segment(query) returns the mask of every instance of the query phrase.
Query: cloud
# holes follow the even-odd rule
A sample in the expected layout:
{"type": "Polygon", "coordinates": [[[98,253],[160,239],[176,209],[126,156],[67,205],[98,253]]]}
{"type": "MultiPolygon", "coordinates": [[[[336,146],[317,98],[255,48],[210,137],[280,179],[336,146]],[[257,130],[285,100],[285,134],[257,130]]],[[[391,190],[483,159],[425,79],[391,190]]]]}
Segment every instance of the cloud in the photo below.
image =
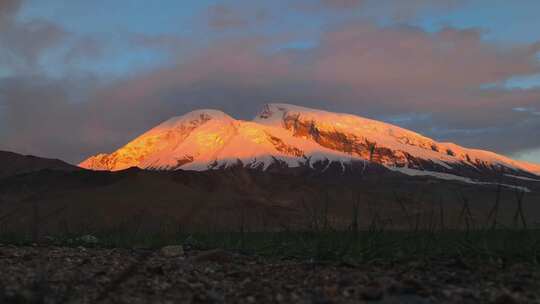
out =
{"type": "Polygon", "coordinates": [[[540,116],[514,108],[540,109],[540,89],[505,89],[497,86],[485,89],[484,84],[500,83],[513,76],[540,73],[540,66],[536,57],[537,45],[503,45],[487,43],[478,30],[448,28],[432,33],[410,26],[380,27],[370,23],[354,22],[327,29],[315,46],[304,49],[278,49],[274,38],[258,36],[216,40],[181,61],[175,61],[166,66],[101,85],[93,79],[62,79],[56,80],[33,78],[4,80],[0,85],[0,108],[7,118],[0,121],[0,128],[6,130],[0,143],[1,148],[59,157],[75,162],[97,152],[111,151],[161,121],[197,108],[219,108],[239,118],[249,119],[267,102],[285,102],[378,118],[397,116],[410,113],[423,119],[406,121],[406,126],[437,139],[508,153],[540,146],[540,136],[529,136],[540,128],[540,116]],[[82,86],[86,94],[78,100],[73,88],[80,92],[82,86]]]}
{"type": "Polygon", "coordinates": [[[405,22],[414,18],[423,13],[448,13],[448,11],[459,8],[468,2],[464,0],[439,0],[435,1],[429,0],[409,0],[405,1],[401,0],[319,0],[315,1],[307,0],[291,5],[295,8],[305,12],[312,13],[330,12],[349,13],[365,17],[378,19],[383,18],[388,18],[400,22],[405,22]]]}
{"type": "Polygon", "coordinates": [[[154,35],[150,35],[138,33],[131,33],[129,38],[129,42],[138,47],[153,49],[160,49],[172,52],[178,52],[179,49],[193,42],[187,39],[177,36],[179,35],[166,34],[154,35]]]}
{"type": "Polygon", "coordinates": [[[325,11],[344,12],[349,10],[353,10],[357,9],[361,7],[365,4],[366,0],[323,0],[309,1],[301,1],[295,2],[290,6],[297,10],[308,13],[320,13],[325,11]]]}
{"type": "Polygon", "coordinates": [[[78,62],[87,59],[97,59],[103,56],[104,54],[105,43],[103,41],[92,36],[87,36],[76,39],[74,43],[67,51],[64,56],[65,62],[69,64],[78,62]]]}
{"type": "MultiPolygon", "coordinates": [[[[314,75],[320,82],[345,85],[358,91],[375,91],[379,97],[393,104],[393,100],[400,99],[404,104],[422,106],[424,110],[434,110],[433,106],[438,104],[437,99],[454,98],[455,93],[473,95],[472,91],[477,90],[481,85],[503,81],[514,75],[525,75],[537,73],[540,68],[534,52],[530,51],[529,46],[506,48],[490,44],[482,40],[479,32],[475,30],[458,30],[449,28],[433,33],[428,33],[418,28],[405,26],[379,28],[370,24],[361,23],[349,25],[326,34],[322,39],[320,47],[313,52],[314,75]],[[419,99],[418,95],[436,95],[429,99],[419,99]]],[[[467,103],[467,100],[455,100],[449,104],[467,103]]],[[[485,91],[480,91],[476,99],[485,91]]]]}
{"type": "Polygon", "coordinates": [[[82,117],[83,113],[77,108],[79,104],[74,100],[70,100],[68,89],[73,82],[66,79],[59,81],[36,76],[34,77],[22,77],[4,78],[0,80],[0,112],[1,116],[0,129],[4,131],[2,138],[2,149],[18,151],[24,153],[70,158],[70,155],[81,153],[81,144],[77,139],[80,135],[79,123],[83,121],[77,119],[82,117]],[[74,132],[69,132],[64,128],[71,128],[74,132]]]}
{"type": "Polygon", "coordinates": [[[13,14],[15,14],[19,9],[21,5],[22,1],[20,0],[4,0],[0,2],[0,20],[5,20],[3,19],[11,18],[13,14]]]}
{"type": "Polygon", "coordinates": [[[365,1],[363,0],[321,0],[319,5],[321,5],[328,8],[337,9],[349,9],[358,7],[365,1]]]}
{"type": "Polygon", "coordinates": [[[426,0],[410,0],[406,1],[392,0],[373,0],[370,4],[377,8],[378,5],[380,9],[386,9],[391,17],[395,20],[402,22],[413,19],[418,15],[422,13],[432,12],[440,12],[447,13],[452,10],[464,5],[468,2],[464,0],[440,0],[436,1],[426,0]]]}
{"type": "Polygon", "coordinates": [[[210,28],[218,30],[223,30],[235,28],[241,28],[264,21],[268,16],[268,12],[262,8],[252,9],[254,8],[239,7],[222,4],[216,4],[210,6],[207,11],[208,24],[210,28]]]}
{"type": "Polygon", "coordinates": [[[67,32],[60,27],[50,22],[43,20],[20,21],[15,18],[16,14],[21,7],[22,1],[12,0],[3,0],[0,4],[0,42],[0,66],[6,67],[15,72],[26,72],[36,69],[41,55],[48,49],[57,45],[67,36],[67,32]]]}

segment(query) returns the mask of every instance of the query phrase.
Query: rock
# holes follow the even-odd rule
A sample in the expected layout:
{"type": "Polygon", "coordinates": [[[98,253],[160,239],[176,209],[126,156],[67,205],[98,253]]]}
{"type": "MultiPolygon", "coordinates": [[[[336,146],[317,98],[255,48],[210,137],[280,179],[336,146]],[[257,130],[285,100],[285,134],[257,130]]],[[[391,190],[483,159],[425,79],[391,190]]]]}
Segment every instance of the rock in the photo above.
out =
{"type": "Polygon", "coordinates": [[[206,294],[207,298],[213,303],[223,303],[225,300],[224,296],[220,293],[214,290],[210,290],[206,292],[206,294]]]}
{"type": "Polygon", "coordinates": [[[78,240],[86,244],[97,244],[99,243],[99,239],[96,237],[92,235],[84,235],[80,237],[79,236],[78,240]]]}
{"type": "Polygon", "coordinates": [[[211,262],[226,263],[232,261],[232,256],[230,253],[220,249],[216,249],[214,250],[210,250],[202,252],[197,255],[193,257],[193,261],[198,262],[204,262],[206,261],[211,262]]]}
{"type": "Polygon", "coordinates": [[[401,293],[406,294],[417,294],[421,293],[424,289],[423,285],[418,281],[414,279],[406,279],[401,282],[401,293]]]}
{"type": "Polygon", "coordinates": [[[383,291],[381,288],[374,286],[364,288],[361,292],[360,295],[363,300],[370,301],[378,301],[382,299],[383,297],[383,291]]]}
{"type": "Polygon", "coordinates": [[[166,257],[175,257],[182,256],[184,255],[184,251],[183,246],[179,245],[169,245],[171,246],[166,246],[161,248],[161,254],[166,257]]]}
{"type": "Polygon", "coordinates": [[[508,293],[504,293],[496,298],[493,303],[496,304],[516,304],[520,303],[516,298],[509,294],[508,293]]]}
{"type": "Polygon", "coordinates": [[[356,293],[356,289],[352,287],[348,287],[344,289],[342,293],[343,295],[343,296],[347,298],[352,296],[356,293]]]}
{"type": "Polygon", "coordinates": [[[325,296],[329,297],[330,298],[335,298],[338,293],[338,286],[336,285],[332,285],[330,286],[326,286],[323,288],[325,296]]]}

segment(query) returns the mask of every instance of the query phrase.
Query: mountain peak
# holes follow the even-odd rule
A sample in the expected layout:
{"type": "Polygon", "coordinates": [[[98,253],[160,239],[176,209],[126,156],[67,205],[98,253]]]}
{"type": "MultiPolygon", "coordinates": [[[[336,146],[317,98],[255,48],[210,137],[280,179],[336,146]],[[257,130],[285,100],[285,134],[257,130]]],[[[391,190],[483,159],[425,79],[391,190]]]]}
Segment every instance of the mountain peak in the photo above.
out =
{"type": "MultiPolygon", "coordinates": [[[[110,154],[99,154],[84,161],[79,165],[84,168],[96,170],[107,170],[114,171],[123,170],[132,167],[146,168],[150,166],[148,162],[155,162],[155,157],[171,151],[175,149],[195,130],[202,126],[210,124],[215,126],[228,125],[235,121],[234,119],[222,111],[210,109],[203,109],[189,112],[183,115],[169,119],[148,131],[118,150],[110,154]]],[[[186,163],[189,158],[184,157],[180,159],[175,158],[175,167],[186,163]]]]}
{"type": "Polygon", "coordinates": [[[261,124],[270,125],[280,126],[284,118],[289,114],[302,114],[306,115],[309,113],[313,114],[317,114],[319,117],[330,114],[336,114],[334,113],[325,111],[306,107],[283,103],[269,103],[264,105],[262,111],[255,117],[254,121],[261,124]]]}
{"type": "Polygon", "coordinates": [[[356,162],[374,162],[393,170],[404,168],[410,173],[414,170],[459,176],[473,176],[477,178],[494,177],[506,174],[531,178],[540,173],[540,165],[517,161],[492,152],[465,148],[451,143],[441,143],[417,133],[391,124],[345,113],[336,113],[283,103],[268,103],[253,121],[236,120],[223,112],[209,109],[193,111],[168,120],[140,136],[112,154],[99,155],[80,163],[82,167],[100,170],[119,170],[134,166],[150,169],[169,170],[183,169],[200,170],[216,169],[240,164],[247,167],[265,169],[272,165],[290,167],[327,168],[335,162],[344,169],[350,164],[356,162]]]}
{"type": "Polygon", "coordinates": [[[195,124],[212,120],[219,120],[230,121],[234,120],[232,117],[222,111],[213,109],[202,109],[198,110],[195,110],[179,116],[173,117],[165,121],[155,128],[167,129],[174,128],[182,125],[188,123],[195,123],[195,124]]]}

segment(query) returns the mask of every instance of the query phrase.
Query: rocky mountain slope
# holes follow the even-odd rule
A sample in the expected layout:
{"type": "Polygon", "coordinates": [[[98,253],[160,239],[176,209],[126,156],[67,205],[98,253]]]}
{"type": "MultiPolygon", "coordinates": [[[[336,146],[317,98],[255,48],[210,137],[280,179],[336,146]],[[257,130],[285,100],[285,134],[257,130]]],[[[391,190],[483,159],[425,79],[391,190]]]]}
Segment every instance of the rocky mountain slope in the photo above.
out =
{"type": "Polygon", "coordinates": [[[148,131],[113,153],[94,156],[82,162],[80,166],[86,169],[115,171],[133,167],[156,170],[195,170],[200,171],[237,166],[261,170],[302,167],[322,171],[332,168],[344,171],[351,170],[362,170],[374,162],[389,169],[410,175],[428,175],[443,179],[455,179],[467,182],[479,182],[498,181],[503,178],[518,181],[525,179],[540,181],[540,165],[517,161],[492,152],[465,148],[452,143],[442,143],[394,125],[353,115],[329,112],[285,104],[268,104],[253,121],[237,120],[218,110],[198,110],[171,119],[148,131]]]}

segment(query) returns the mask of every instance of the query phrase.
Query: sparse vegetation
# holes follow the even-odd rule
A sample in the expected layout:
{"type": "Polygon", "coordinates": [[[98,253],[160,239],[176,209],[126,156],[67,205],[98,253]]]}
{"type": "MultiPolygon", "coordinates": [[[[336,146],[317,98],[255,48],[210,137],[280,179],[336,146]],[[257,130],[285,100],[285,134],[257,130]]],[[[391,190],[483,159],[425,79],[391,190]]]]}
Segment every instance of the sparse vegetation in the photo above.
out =
{"type": "MultiPolygon", "coordinates": [[[[136,248],[157,249],[170,244],[181,244],[185,247],[200,250],[220,248],[236,252],[254,254],[267,257],[322,261],[364,263],[376,260],[393,261],[416,259],[463,257],[480,260],[485,259],[535,263],[540,263],[540,229],[484,228],[480,229],[468,222],[469,230],[441,230],[437,227],[433,229],[420,228],[410,231],[381,230],[374,225],[370,230],[359,231],[355,228],[348,231],[336,231],[323,222],[318,230],[304,231],[252,232],[241,231],[231,232],[188,233],[146,233],[142,231],[131,233],[122,230],[94,232],[90,235],[68,235],[48,236],[38,243],[39,246],[54,246],[98,248],[136,248]]],[[[1,234],[0,244],[22,246],[29,246],[35,243],[31,236],[24,236],[13,234],[1,234]]],[[[465,210],[462,216],[466,222],[469,214],[465,210]]]]}
{"type": "MultiPolygon", "coordinates": [[[[307,259],[338,262],[346,261],[367,262],[374,260],[395,260],[413,258],[451,257],[456,256],[481,259],[485,258],[524,261],[535,263],[540,262],[540,227],[528,224],[523,207],[525,192],[514,189],[515,203],[514,212],[511,217],[511,225],[505,225],[500,220],[501,197],[505,191],[499,184],[496,188],[493,206],[486,215],[479,216],[472,211],[470,199],[463,193],[458,193],[457,197],[461,202],[457,226],[447,227],[444,207],[440,202],[438,206],[431,204],[419,209],[415,202],[422,199],[395,194],[395,205],[403,216],[405,226],[394,227],[395,219],[382,217],[375,203],[368,199],[362,199],[360,193],[353,194],[350,209],[350,222],[346,225],[334,225],[337,220],[330,210],[331,205],[335,204],[327,191],[321,192],[319,202],[302,200],[301,205],[306,222],[304,228],[296,229],[284,227],[267,231],[253,230],[247,227],[248,205],[239,203],[238,223],[229,230],[218,229],[210,222],[208,227],[215,227],[212,231],[200,232],[184,230],[180,223],[161,224],[157,231],[147,231],[141,228],[144,218],[142,211],[131,218],[125,220],[112,229],[98,229],[71,231],[67,230],[49,235],[40,234],[40,225],[59,213],[57,211],[41,216],[38,204],[32,202],[29,229],[16,231],[6,229],[5,225],[0,225],[0,244],[27,246],[33,244],[75,247],[79,246],[111,248],[158,248],[170,244],[179,244],[200,250],[218,248],[240,252],[246,252],[269,257],[307,259]],[[360,213],[362,204],[367,205],[368,222],[361,223],[360,213]]],[[[17,214],[9,213],[0,217],[0,224],[17,214]]]]}

